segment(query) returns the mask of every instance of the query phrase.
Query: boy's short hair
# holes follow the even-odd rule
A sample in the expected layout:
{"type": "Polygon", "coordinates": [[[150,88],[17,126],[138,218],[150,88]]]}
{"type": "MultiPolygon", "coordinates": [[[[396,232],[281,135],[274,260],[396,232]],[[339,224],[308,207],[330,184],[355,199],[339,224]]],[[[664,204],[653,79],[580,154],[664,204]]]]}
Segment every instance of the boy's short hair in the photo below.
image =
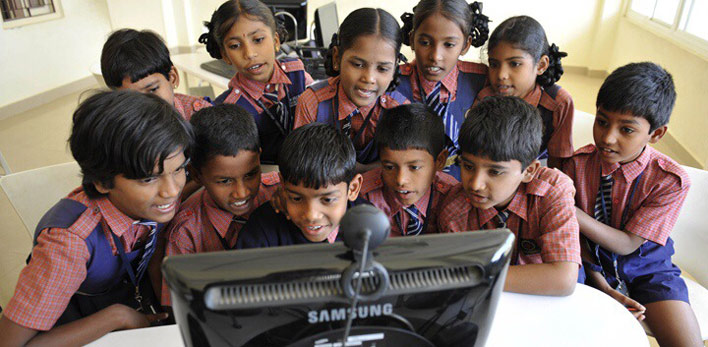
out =
{"type": "Polygon", "coordinates": [[[630,113],[634,116],[646,119],[649,123],[651,132],[662,126],[668,124],[675,101],[676,95],[674,84],[671,74],[655,63],[647,62],[631,63],[614,70],[604,81],[599,91],[596,102],[596,107],[612,112],[630,113]]]}
{"type": "Polygon", "coordinates": [[[278,156],[278,163],[280,172],[284,181],[294,184],[316,189],[329,185],[335,185],[345,181],[348,185],[356,174],[356,156],[353,144],[346,135],[329,124],[315,123],[310,123],[291,132],[285,139],[278,156]]]}
{"type": "Polygon", "coordinates": [[[518,97],[506,96],[492,96],[486,98],[469,110],[465,120],[461,127],[458,140],[461,152],[469,153],[476,156],[486,157],[497,162],[516,160],[522,164],[522,169],[526,167],[537,158],[542,142],[543,125],[537,109],[518,97]]]}
{"type": "Polygon", "coordinates": [[[108,87],[113,89],[121,87],[126,76],[130,78],[131,82],[136,82],[154,73],[159,73],[169,80],[169,73],[173,65],[171,61],[169,51],[160,36],[149,30],[138,31],[133,29],[121,29],[112,33],[108,38],[103,47],[101,57],[101,71],[105,82],[108,87]]]}
{"type": "Polygon", "coordinates": [[[192,145],[192,132],[191,127],[172,106],[157,96],[125,90],[100,92],[91,96],[81,103],[73,114],[73,123],[69,143],[72,154],[79,165],[83,174],[82,185],[89,198],[97,198],[102,195],[95,187],[94,182],[98,182],[107,188],[112,188],[115,176],[121,174],[128,179],[146,178],[162,172],[165,159],[175,151],[182,150],[188,158],[192,145]],[[153,172],[157,162],[160,172],[153,172]]]}
{"type": "Polygon", "coordinates": [[[374,139],[379,150],[386,148],[393,150],[401,150],[416,149],[426,151],[432,155],[435,160],[445,147],[446,136],[444,130],[444,125],[441,117],[434,113],[424,104],[415,103],[413,104],[401,105],[391,109],[385,110],[377,125],[374,139]]]}
{"type": "Polygon", "coordinates": [[[195,145],[192,152],[191,163],[198,171],[212,158],[217,155],[228,156],[235,156],[242,150],[259,152],[260,147],[258,130],[252,115],[240,106],[233,104],[220,104],[200,110],[193,115],[190,121],[195,135],[195,145]]]}

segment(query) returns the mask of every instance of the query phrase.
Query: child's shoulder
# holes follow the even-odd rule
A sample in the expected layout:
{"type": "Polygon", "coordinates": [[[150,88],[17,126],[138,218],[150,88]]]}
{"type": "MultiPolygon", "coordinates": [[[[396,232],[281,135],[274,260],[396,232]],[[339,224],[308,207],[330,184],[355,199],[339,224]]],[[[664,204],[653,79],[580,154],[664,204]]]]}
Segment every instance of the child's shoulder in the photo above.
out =
{"type": "Polygon", "coordinates": [[[488,67],[484,64],[473,62],[458,60],[457,63],[457,67],[461,73],[474,74],[484,75],[488,74],[488,67]]]}
{"type": "Polygon", "coordinates": [[[330,77],[330,78],[316,82],[309,86],[307,88],[300,97],[303,98],[313,98],[319,102],[320,102],[332,99],[336,94],[338,86],[339,77],[330,77]]]}
{"type": "Polygon", "coordinates": [[[454,187],[459,184],[459,181],[454,177],[448,174],[441,171],[437,171],[433,183],[435,186],[435,190],[440,193],[447,195],[452,189],[454,187]]]}
{"type": "Polygon", "coordinates": [[[400,92],[396,90],[389,92],[387,92],[379,98],[381,106],[386,109],[394,108],[400,105],[410,104],[410,100],[400,92]]]}
{"type": "Polygon", "coordinates": [[[305,67],[303,62],[299,59],[298,58],[286,57],[287,58],[279,59],[278,62],[282,70],[285,72],[301,71],[305,70],[305,67]]]}
{"type": "Polygon", "coordinates": [[[647,171],[659,173],[663,176],[668,177],[674,184],[683,188],[691,184],[688,174],[684,168],[670,157],[658,151],[647,145],[646,151],[649,151],[650,157],[649,161],[646,165],[652,169],[647,171]]]}
{"type": "Polygon", "coordinates": [[[557,169],[545,167],[540,167],[539,170],[533,179],[529,184],[534,187],[532,191],[534,194],[543,195],[547,193],[561,193],[564,191],[570,191],[575,192],[573,182],[566,174],[557,169]]]}
{"type": "Polygon", "coordinates": [[[444,200],[442,203],[443,207],[447,205],[465,205],[470,206],[466,202],[465,204],[461,204],[462,201],[466,201],[466,197],[464,187],[462,183],[458,183],[450,187],[444,200]]]}
{"type": "Polygon", "coordinates": [[[177,99],[185,105],[190,105],[195,112],[203,108],[211,106],[213,104],[206,99],[202,97],[193,96],[179,93],[175,93],[174,95],[176,99],[177,99]]]}
{"type": "Polygon", "coordinates": [[[564,106],[567,108],[573,104],[572,98],[569,92],[561,87],[560,85],[556,84],[546,88],[542,88],[541,96],[539,102],[539,106],[542,106],[547,109],[554,111],[564,106]]]}
{"type": "Polygon", "coordinates": [[[362,174],[363,180],[362,187],[360,193],[361,195],[365,195],[374,191],[379,190],[383,188],[382,172],[382,168],[379,167],[368,171],[362,174]]]}
{"type": "Polygon", "coordinates": [[[261,184],[265,186],[275,186],[279,184],[280,182],[280,177],[277,171],[270,171],[272,172],[263,173],[261,176],[261,184]]]}

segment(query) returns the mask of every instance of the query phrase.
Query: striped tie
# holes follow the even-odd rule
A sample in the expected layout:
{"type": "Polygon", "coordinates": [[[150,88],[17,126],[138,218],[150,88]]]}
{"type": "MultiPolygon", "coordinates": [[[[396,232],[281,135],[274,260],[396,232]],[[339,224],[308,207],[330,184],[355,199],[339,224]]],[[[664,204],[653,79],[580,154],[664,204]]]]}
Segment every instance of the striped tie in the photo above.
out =
{"type": "Polygon", "coordinates": [[[355,109],[355,110],[351,112],[343,122],[341,128],[344,134],[348,137],[349,137],[351,133],[352,123],[352,118],[361,112],[357,109],[355,109]]]}
{"type": "Polygon", "coordinates": [[[612,207],[611,198],[611,194],[612,190],[613,180],[611,174],[606,176],[602,176],[600,182],[594,210],[594,215],[595,219],[607,225],[611,224],[612,207]],[[603,211],[603,199],[604,201],[605,208],[603,211]]]}
{"type": "MultiPolygon", "coordinates": [[[[418,209],[413,204],[407,207],[403,207],[403,209],[409,216],[409,218],[404,232],[403,233],[404,236],[413,236],[418,235],[422,232],[423,224],[420,219],[420,213],[418,209]]],[[[401,225],[400,214],[397,214],[396,217],[399,227],[401,225]]]]}
{"type": "Polygon", "coordinates": [[[431,108],[434,112],[442,117],[446,134],[449,141],[447,148],[450,156],[456,154],[458,145],[459,127],[453,115],[448,112],[448,103],[444,103],[440,101],[440,95],[442,84],[438,82],[431,93],[426,96],[425,102],[429,108],[431,108]]]}
{"type": "Polygon", "coordinates": [[[290,130],[290,126],[288,116],[285,111],[284,104],[278,99],[278,95],[277,86],[267,85],[265,90],[262,96],[263,104],[267,106],[273,114],[274,117],[279,121],[282,128],[286,133],[290,130]]]}
{"type": "Polygon", "coordinates": [[[136,271],[136,280],[139,282],[143,275],[147,267],[151,257],[154,252],[157,234],[157,222],[147,221],[142,222],[138,221],[133,223],[135,225],[143,225],[149,227],[150,231],[147,238],[148,241],[143,248],[142,255],[136,271]]]}
{"type": "Polygon", "coordinates": [[[495,216],[498,217],[499,222],[497,227],[500,228],[506,228],[507,226],[507,221],[509,217],[509,212],[506,210],[502,211],[498,211],[498,214],[495,216]]]}

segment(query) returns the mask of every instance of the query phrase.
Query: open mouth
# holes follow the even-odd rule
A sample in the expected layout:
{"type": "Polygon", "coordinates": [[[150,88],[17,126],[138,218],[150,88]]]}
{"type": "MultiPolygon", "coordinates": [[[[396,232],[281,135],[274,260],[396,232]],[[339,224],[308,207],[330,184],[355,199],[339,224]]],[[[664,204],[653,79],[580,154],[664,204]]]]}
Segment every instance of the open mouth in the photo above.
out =
{"type": "Polygon", "coordinates": [[[176,205],[176,201],[172,201],[172,202],[166,204],[156,205],[157,209],[161,212],[164,213],[169,212],[174,209],[175,205],[176,205]]]}
{"type": "Polygon", "coordinates": [[[263,66],[264,68],[265,64],[256,64],[247,68],[246,70],[252,73],[260,72],[263,66]]]}
{"type": "Polygon", "coordinates": [[[359,88],[355,88],[356,95],[362,98],[371,98],[376,95],[376,90],[371,90],[359,88]]]}

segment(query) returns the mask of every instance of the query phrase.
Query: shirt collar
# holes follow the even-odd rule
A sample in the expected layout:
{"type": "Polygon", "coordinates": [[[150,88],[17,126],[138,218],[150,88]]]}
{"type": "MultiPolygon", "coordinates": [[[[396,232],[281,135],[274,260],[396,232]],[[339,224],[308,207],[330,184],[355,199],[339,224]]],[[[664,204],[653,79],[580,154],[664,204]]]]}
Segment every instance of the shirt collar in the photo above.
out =
{"type": "Polygon", "coordinates": [[[524,100],[525,101],[535,107],[538,107],[542,94],[542,89],[540,85],[536,84],[534,88],[523,98],[524,100]]]}
{"type": "Polygon", "coordinates": [[[123,234],[131,229],[135,223],[140,221],[135,220],[126,215],[122,212],[109,200],[106,195],[95,200],[96,205],[100,211],[103,218],[113,234],[121,238],[123,234]]]}
{"type": "MultiPolygon", "coordinates": [[[[278,61],[275,61],[273,73],[270,79],[267,83],[251,80],[238,73],[234,77],[229,84],[229,88],[239,87],[253,99],[258,100],[261,98],[267,85],[293,84],[282,69],[278,61]]],[[[279,98],[281,98],[280,94],[285,92],[282,88],[278,89],[279,98]]]]}
{"type": "MultiPolygon", "coordinates": [[[[400,212],[404,206],[396,199],[390,189],[384,186],[382,187],[383,191],[383,196],[386,203],[390,208],[392,215],[400,212]]],[[[417,209],[423,217],[427,217],[427,209],[430,198],[431,187],[429,187],[427,193],[424,194],[418,201],[413,204],[417,209]]]]}
{"type": "MultiPolygon", "coordinates": [[[[534,178],[528,183],[521,183],[509,204],[505,209],[510,212],[519,217],[528,223],[528,203],[529,195],[544,196],[552,187],[549,182],[535,178],[534,178]]],[[[497,208],[492,207],[485,210],[479,210],[479,225],[485,225],[493,218],[498,214],[497,208]]]]}
{"type": "MultiPolygon", "coordinates": [[[[456,95],[457,83],[457,79],[459,72],[459,70],[456,63],[451,71],[440,81],[443,89],[447,92],[447,96],[444,101],[449,101],[453,95],[456,95]]],[[[421,72],[417,67],[415,60],[411,63],[413,66],[413,70],[417,77],[415,84],[414,93],[420,94],[418,90],[421,86],[428,96],[433,90],[437,82],[425,79],[421,72]],[[422,86],[416,85],[418,80],[422,86]]],[[[443,96],[441,93],[441,99],[443,96]]]]}
{"type": "Polygon", "coordinates": [[[206,213],[210,224],[213,226],[222,238],[225,238],[228,231],[230,225],[234,217],[232,213],[225,211],[218,207],[212,197],[204,189],[203,196],[206,213]]]}
{"type": "MultiPolygon", "coordinates": [[[[631,182],[644,171],[650,160],[653,155],[654,149],[646,144],[641,154],[634,160],[628,163],[624,164],[615,163],[611,164],[607,164],[600,159],[602,176],[610,175],[617,171],[621,172],[621,176],[625,178],[626,182],[631,182]]],[[[594,151],[599,151],[596,147],[594,151]]]]}
{"type": "Polygon", "coordinates": [[[375,106],[379,101],[380,97],[375,100],[372,104],[358,108],[347,96],[342,87],[340,80],[337,80],[338,88],[337,86],[338,108],[338,119],[341,120],[345,119],[350,114],[355,110],[359,108],[359,112],[363,115],[367,115],[375,106]]]}

